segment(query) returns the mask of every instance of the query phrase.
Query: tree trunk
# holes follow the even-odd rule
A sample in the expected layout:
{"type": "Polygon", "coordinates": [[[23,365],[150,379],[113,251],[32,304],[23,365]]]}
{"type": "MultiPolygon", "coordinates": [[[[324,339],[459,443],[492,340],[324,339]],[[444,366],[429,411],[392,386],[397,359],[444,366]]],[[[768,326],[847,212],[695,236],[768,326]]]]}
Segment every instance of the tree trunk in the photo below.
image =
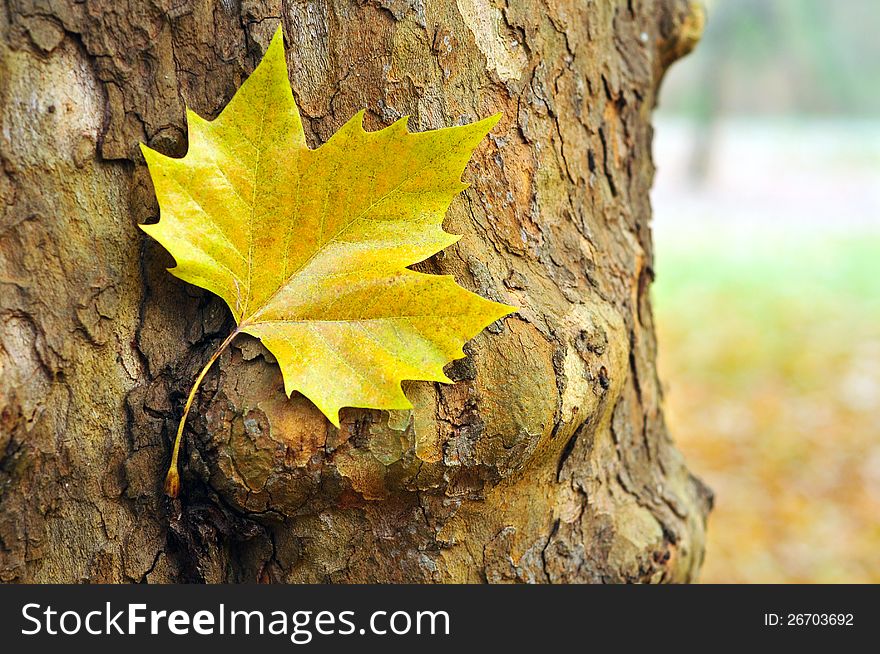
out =
{"type": "Polygon", "coordinates": [[[663,424],[649,289],[653,273],[649,194],[652,176],[650,115],[664,69],[697,42],[703,13],[685,0],[576,1],[524,0],[350,0],[259,2],[248,0],[4,0],[0,16],[0,580],[29,582],[246,581],[313,582],[597,582],[694,580],[700,566],[711,493],[687,471],[663,424]],[[504,118],[480,146],[464,177],[473,186],[453,203],[444,225],[463,240],[418,268],[449,275],[483,296],[522,308],[469,343],[467,358],[448,366],[454,385],[409,383],[412,413],[346,409],[338,431],[302,396],[284,397],[280,369],[258,341],[240,336],[209,373],[191,414],[182,457],[183,491],[179,501],[163,497],[162,480],[186,393],[202,365],[234,326],[223,301],[166,273],[171,258],[135,226],[156,219],[158,208],[137,143],[180,157],[187,150],[185,104],[209,119],[217,115],[259,60],[280,20],[284,27],[291,81],[312,148],[324,141],[356,111],[367,108],[367,129],[379,128],[408,113],[414,132],[467,122],[503,110],[504,118]]]}

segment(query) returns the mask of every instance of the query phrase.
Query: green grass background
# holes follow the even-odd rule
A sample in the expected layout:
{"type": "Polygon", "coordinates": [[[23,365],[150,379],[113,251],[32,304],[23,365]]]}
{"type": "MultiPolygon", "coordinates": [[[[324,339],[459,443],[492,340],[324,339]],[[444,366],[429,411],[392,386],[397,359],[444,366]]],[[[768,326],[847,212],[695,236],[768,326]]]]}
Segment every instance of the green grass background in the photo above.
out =
{"type": "Polygon", "coordinates": [[[653,289],[660,345],[660,368],[670,429],[691,466],[717,493],[717,504],[710,520],[704,582],[880,582],[880,234],[828,235],[812,229],[771,231],[704,229],[690,235],[665,229],[657,233],[657,279],[653,289]]]}

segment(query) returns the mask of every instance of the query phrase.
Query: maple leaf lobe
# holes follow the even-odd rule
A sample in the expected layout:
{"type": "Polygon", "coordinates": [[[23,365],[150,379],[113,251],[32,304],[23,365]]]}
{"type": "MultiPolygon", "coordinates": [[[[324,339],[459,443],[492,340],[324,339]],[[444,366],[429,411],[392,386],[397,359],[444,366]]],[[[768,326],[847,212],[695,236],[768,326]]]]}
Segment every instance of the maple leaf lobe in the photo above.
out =
{"type": "Polygon", "coordinates": [[[178,264],[169,272],[223,297],[237,322],[237,331],[257,336],[279,361],[287,395],[297,390],[310,399],[337,427],[342,406],[389,409],[412,408],[401,389],[401,380],[450,381],[441,370],[450,361],[464,356],[462,345],[491,323],[517,309],[485,299],[457,285],[451,276],[422,274],[408,268],[454,243],[459,237],[443,231],[442,222],[451,201],[467,187],[460,178],[473,150],[500,118],[500,114],[468,125],[410,134],[406,117],[377,132],[364,131],[362,110],[317,149],[308,149],[288,78],[280,27],[261,62],[214,121],[204,120],[188,109],[189,152],[176,160],[142,146],[160,206],[161,221],[140,227],[166,248],[178,264]]]}

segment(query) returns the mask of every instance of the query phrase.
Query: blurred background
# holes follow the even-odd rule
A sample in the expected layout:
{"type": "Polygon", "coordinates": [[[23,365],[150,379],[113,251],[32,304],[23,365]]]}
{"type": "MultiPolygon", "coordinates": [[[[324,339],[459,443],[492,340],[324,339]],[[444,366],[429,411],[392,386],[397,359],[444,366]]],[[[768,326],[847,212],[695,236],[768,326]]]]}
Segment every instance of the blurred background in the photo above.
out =
{"type": "Polygon", "coordinates": [[[708,0],[706,31],[696,51],[672,67],[662,89],[655,130],[656,181],[653,196],[657,280],[653,291],[660,344],[660,366],[669,425],[692,470],[716,491],[716,507],[710,518],[703,582],[880,582],[880,3],[876,0],[708,0]]]}

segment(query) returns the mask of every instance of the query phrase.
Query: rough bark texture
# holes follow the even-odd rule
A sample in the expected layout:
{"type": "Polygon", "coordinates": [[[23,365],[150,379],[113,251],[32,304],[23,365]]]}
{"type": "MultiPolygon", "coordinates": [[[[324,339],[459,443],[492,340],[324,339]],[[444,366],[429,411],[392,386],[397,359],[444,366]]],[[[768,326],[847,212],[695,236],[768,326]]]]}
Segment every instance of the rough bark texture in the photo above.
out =
{"type": "Polygon", "coordinates": [[[3,581],[561,582],[684,581],[694,579],[700,566],[711,493],[687,472],[664,427],[648,289],[652,278],[649,192],[652,176],[650,115],[664,69],[695,44],[703,14],[684,0],[601,1],[505,0],[356,0],[261,2],[246,0],[5,0],[0,6],[0,575],[3,581]],[[412,130],[442,127],[503,111],[504,117],[465,173],[473,186],[452,205],[445,226],[465,238],[420,269],[454,274],[459,282],[487,297],[523,307],[519,313],[493,326],[468,345],[469,357],[449,366],[455,385],[410,384],[411,414],[347,409],[337,431],[302,397],[284,398],[279,369],[259,343],[241,336],[209,375],[198,397],[184,450],[184,493],[179,501],[164,499],[160,487],[183,400],[198,370],[234,325],[222,301],[167,274],[170,258],[135,227],[156,219],[158,209],[137,142],[178,157],[186,151],[184,102],[205,117],[215,117],[259,59],[280,19],[285,29],[291,80],[312,146],[323,141],[359,108],[367,107],[367,128],[379,128],[408,113],[412,130]]]}

